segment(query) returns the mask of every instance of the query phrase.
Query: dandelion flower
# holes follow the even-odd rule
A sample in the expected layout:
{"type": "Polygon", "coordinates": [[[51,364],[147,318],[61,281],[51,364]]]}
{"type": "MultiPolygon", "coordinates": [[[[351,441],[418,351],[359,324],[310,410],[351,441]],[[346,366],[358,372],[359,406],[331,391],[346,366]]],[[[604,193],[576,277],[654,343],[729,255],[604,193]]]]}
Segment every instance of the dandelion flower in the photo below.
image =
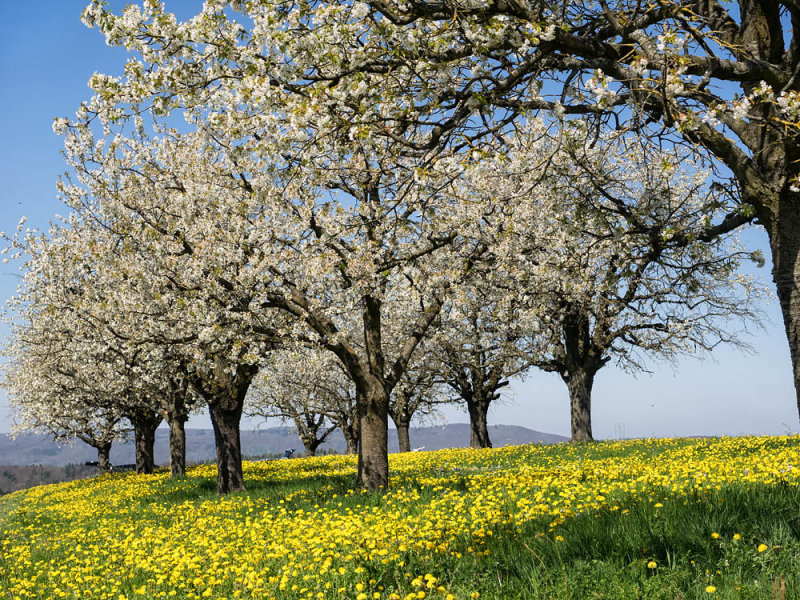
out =
{"type": "Polygon", "coordinates": [[[657,563],[656,562],[651,560],[647,564],[647,568],[650,569],[654,569],[657,567],[657,563]]]}
{"type": "Polygon", "coordinates": [[[716,592],[716,587],[712,585],[710,585],[705,588],[706,593],[707,593],[711,594],[716,592]]]}
{"type": "Polygon", "coordinates": [[[716,532],[712,532],[711,534],[711,538],[714,539],[718,539],[720,538],[720,534],[716,532]]]}
{"type": "Polygon", "coordinates": [[[769,548],[768,547],[767,545],[762,543],[758,546],[757,551],[760,553],[765,551],[769,548]]]}

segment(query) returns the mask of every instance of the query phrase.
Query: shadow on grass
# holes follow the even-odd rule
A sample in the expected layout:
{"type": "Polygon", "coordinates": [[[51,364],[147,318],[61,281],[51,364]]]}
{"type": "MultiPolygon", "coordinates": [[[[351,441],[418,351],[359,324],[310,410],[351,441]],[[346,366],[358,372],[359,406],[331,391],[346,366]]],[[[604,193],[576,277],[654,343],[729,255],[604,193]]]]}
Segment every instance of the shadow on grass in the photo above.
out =
{"type": "MultiPolygon", "coordinates": [[[[302,498],[324,491],[325,495],[343,494],[355,487],[355,475],[320,475],[300,477],[287,481],[273,481],[256,478],[249,479],[245,477],[245,491],[233,493],[222,497],[218,495],[216,475],[203,476],[189,475],[180,478],[168,479],[152,489],[150,494],[141,497],[142,502],[146,503],[155,501],[175,503],[203,501],[244,496],[255,498],[270,498],[283,499],[286,495],[299,494],[298,502],[302,504],[302,498]]],[[[315,501],[328,499],[323,497],[315,501]]]]}
{"type": "MultiPolygon", "coordinates": [[[[496,529],[478,548],[485,556],[466,551],[476,540],[450,544],[450,552],[461,552],[462,557],[444,556],[437,568],[447,576],[454,597],[469,597],[473,589],[459,589],[460,582],[482,582],[478,590],[481,599],[567,599],[602,598],[613,599],[640,598],[649,600],[703,598],[771,599],[800,599],[800,488],[788,485],[766,486],[734,485],[707,495],[669,496],[633,502],[616,511],[604,510],[579,515],[550,530],[549,519],[535,521],[515,529],[496,529]]],[[[408,567],[415,567],[413,557],[408,567]]]]}

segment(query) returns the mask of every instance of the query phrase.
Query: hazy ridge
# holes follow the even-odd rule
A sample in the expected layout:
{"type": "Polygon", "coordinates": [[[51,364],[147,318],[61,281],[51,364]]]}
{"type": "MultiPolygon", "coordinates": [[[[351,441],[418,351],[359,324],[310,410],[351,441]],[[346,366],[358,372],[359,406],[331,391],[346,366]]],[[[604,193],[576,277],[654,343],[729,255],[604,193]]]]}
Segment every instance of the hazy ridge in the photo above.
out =
{"type": "MultiPolygon", "coordinates": [[[[62,466],[96,460],[96,450],[81,442],[66,446],[57,444],[44,435],[34,434],[19,435],[15,440],[5,434],[0,434],[0,466],[20,466],[29,465],[62,466]]],[[[242,431],[242,448],[244,456],[253,458],[279,454],[289,448],[295,448],[298,454],[302,453],[303,446],[293,427],[274,427],[257,430],[242,431]]],[[[411,427],[410,434],[412,448],[424,447],[429,450],[469,446],[469,424],[449,424],[444,426],[411,427]]],[[[521,426],[505,425],[491,425],[488,430],[494,446],[499,446],[532,443],[555,443],[566,441],[565,437],[531,430],[521,426]]],[[[214,436],[212,429],[187,429],[187,462],[195,463],[215,460],[214,436]]],[[[124,464],[134,462],[133,442],[113,444],[111,455],[112,464],[124,464]]],[[[157,465],[169,464],[167,429],[159,429],[156,436],[155,458],[157,465]]],[[[345,443],[342,434],[337,430],[319,450],[326,452],[345,452],[345,443]]],[[[397,452],[398,446],[395,431],[390,429],[389,452],[397,452]]]]}

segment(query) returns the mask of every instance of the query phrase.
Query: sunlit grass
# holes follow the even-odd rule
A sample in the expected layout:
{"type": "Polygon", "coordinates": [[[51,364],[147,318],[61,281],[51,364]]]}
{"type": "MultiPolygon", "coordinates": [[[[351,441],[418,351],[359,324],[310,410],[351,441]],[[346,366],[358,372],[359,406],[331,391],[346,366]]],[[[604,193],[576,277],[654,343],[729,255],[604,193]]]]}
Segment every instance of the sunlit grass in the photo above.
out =
{"type": "Polygon", "coordinates": [[[481,451],[457,450],[391,456],[392,488],[385,494],[355,492],[355,458],[335,456],[245,464],[248,492],[217,498],[213,465],[191,469],[185,479],[171,481],[166,473],[144,476],[122,474],[29,489],[0,499],[0,598],[183,598],[460,598],[800,598],[800,499],[799,495],[800,439],[789,437],[694,440],[646,440],[579,445],[529,446],[481,451]]]}

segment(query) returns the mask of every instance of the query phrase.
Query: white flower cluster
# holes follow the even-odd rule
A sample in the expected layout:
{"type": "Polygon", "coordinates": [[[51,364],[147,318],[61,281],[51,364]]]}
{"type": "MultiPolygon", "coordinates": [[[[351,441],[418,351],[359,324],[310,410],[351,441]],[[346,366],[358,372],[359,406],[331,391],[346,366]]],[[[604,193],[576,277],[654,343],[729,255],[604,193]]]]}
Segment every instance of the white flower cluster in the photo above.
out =
{"type": "Polygon", "coordinates": [[[595,102],[599,107],[606,108],[614,105],[618,97],[618,93],[608,86],[614,82],[613,78],[609,77],[601,70],[596,70],[593,77],[585,81],[584,85],[589,93],[594,96],[595,102]]]}
{"type": "Polygon", "coordinates": [[[63,117],[54,119],[53,126],[53,131],[59,135],[63,135],[66,131],[69,124],[68,119],[63,117]]]}

